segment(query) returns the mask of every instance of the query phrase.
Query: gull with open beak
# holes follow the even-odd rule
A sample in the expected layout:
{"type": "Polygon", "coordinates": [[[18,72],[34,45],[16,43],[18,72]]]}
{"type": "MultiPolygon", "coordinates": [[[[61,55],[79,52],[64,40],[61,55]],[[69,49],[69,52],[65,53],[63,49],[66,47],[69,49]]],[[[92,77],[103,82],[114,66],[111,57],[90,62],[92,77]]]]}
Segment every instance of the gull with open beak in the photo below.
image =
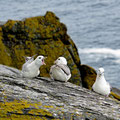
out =
{"type": "MultiPolygon", "coordinates": [[[[30,63],[29,63],[24,67],[24,69],[22,69],[22,77],[27,77],[27,78],[34,78],[34,77],[37,77],[40,74],[40,71],[39,68],[40,68],[40,66],[42,66],[42,65],[47,65],[45,64],[44,60],[47,57],[41,56],[42,55],[38,56],[37,58],[30,63]]],[[[23,68],[23,67],[22,67],[23,68]]]]}

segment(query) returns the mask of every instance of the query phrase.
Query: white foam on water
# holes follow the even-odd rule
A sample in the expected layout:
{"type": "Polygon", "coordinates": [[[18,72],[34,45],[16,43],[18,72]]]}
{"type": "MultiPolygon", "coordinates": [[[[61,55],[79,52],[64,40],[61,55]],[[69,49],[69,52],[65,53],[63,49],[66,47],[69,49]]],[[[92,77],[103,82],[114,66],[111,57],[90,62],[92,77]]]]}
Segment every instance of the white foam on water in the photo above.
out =
{"type": "Polygon", "coordinates": [[[80,53],[84,54],[82,53],[89,54],[100,54],[107,55],[111,55],[115,57],[120,58],[120,49],[116,49],[106,48],[85,48],[83,49],[79,49],[79,53],[80,53]]]}
{"type": "Polygon", "coordinates": [[[92,58],[95,58],[95,60],[99,60],[101,58],[106,58],[106,59],[110,57],[111,58],[113,58],[115,63],[119,63],[120,65],[120,49],[116,49],[106,48],[86,48],[82,49],[78,49],[80,54],[89,54],[89,59],[92,55],[92,58]]]}

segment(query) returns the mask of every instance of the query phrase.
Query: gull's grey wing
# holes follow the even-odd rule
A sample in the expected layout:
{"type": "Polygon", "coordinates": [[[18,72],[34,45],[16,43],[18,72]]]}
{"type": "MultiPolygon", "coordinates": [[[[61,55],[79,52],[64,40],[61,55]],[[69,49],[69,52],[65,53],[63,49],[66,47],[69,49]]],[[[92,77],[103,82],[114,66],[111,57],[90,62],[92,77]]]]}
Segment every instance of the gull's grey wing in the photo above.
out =
{"type": "Polygon", "coordinates": [[[55,66],[56,68],[56,65],[54,65],[50,67],[50,72],[49,73],[52,80],[54,80],[53,76],[52,75],[52,70],[55,66]]]}
{"type": "Polygon", "coordinates": [[[55,66],[56,68],[56,65],[52,65],[54,66],[51,66],[50,70],[50,74],[52,74],[52,70],[55,66]]]}
{"type": "Polygon", "coordinates": [[[57,66],[62,69],[65,74],[70,75],[71,74],[70,70],[68,66],[63,64],[58,64],[55,66],[57,66]]]}
{"type": "Polygon", "coordinates": [[[32,58],[26,62],[29,63],[29,64],[34,61],[34,58],[32,58]]]}
{"type": "Polygon", "coordinates": [[[35,56],[36,58],[37,54],[36,54],[32,56],[33,60],[35,56]]]}
{"type": "Polygon", "coordinates": [[[23,64],[22,69],[23,72],[28,70],[27,66],[29,63],[29,61],[27,61],[27,62],[23,64]]]}
{"type": "Polygon", "coordinates": [[[31,62],[34,61],[34,57],[38,54],[36,54],[31,57],[29,57],[23,56],[25,60],[25,62],[29,62],[27,61],[31,62]]]}

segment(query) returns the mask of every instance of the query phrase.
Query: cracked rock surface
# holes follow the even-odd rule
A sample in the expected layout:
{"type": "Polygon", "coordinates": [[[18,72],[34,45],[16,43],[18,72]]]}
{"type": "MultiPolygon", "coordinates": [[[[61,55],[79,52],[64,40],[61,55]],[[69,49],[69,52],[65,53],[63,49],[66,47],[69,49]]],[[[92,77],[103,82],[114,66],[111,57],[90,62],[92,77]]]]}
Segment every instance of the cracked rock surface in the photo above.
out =
{"type": "Polygon", "coordinates": [[[50,120],[52,119],[56,120],[56,119],[60,120],[64,119],[65,120],[114,120],[120,120],[120,102],[116,100],[109,98],[107,98],[94,92],[68,82],[67,83],[56,81],[51,80],[50,78],[40,77],[32,79],[25,78],[21,78],[19,70],[14,68],[9,67],[2,65],[0,65],[0,120],[17,120],[24,119],[22,120],[31,119],[37,120],[44,119],[50,120]]]}

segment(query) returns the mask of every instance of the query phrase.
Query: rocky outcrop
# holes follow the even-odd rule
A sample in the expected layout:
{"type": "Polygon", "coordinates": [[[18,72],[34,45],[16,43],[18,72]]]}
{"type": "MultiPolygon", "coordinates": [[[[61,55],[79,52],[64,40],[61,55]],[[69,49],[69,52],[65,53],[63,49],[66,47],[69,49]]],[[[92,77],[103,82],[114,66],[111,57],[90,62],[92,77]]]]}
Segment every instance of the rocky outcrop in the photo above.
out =
{"type": "Polygon", "coordinates": [[[68,83],[53,81],[51,79],[47,78],[40,77],[32,79],[22,78],[20,76],[20,71],[16,69],[9,67],[1,65],[0,66],[0,119],[3,120],[27,120],[31,119],[38,120],[42,119],[47,120],[100,120],[119,120],[120,116],[120,102],[103,96],[89,90],[73,84],[68,82],[68,83]]]}
{"type": "Polygon", "coordinates": [[[55,14],[51,12],[46,12],[45,16],[41,16],[29,18],[19,21],[11,20],[7,21],[4,25],[3,21],[0,26],[0,48],[1,52],[0,57],[0,63],[6,65],[12,66],[21,69],[21,67],[24,62],[24,60],[23,56],[30,56],[34,55],[34,54],[47,56],[47,57],[46,61],[47,65],[43,67],[41,67],[41,76],[49,77],[49,71],[50,67],[53,63],[59,56],[63,56],[67,59],[68,63],[69,68],[70,67],[72,74],[70,81],[78,85],[81,85],[81,80],[80,71],[79,66],[80,68],[80,61],[76,46],[75,45],[67,33],[67,29],[65,25],[64,24],[60,22],[59,18],[55,16],[55,14]]]}

